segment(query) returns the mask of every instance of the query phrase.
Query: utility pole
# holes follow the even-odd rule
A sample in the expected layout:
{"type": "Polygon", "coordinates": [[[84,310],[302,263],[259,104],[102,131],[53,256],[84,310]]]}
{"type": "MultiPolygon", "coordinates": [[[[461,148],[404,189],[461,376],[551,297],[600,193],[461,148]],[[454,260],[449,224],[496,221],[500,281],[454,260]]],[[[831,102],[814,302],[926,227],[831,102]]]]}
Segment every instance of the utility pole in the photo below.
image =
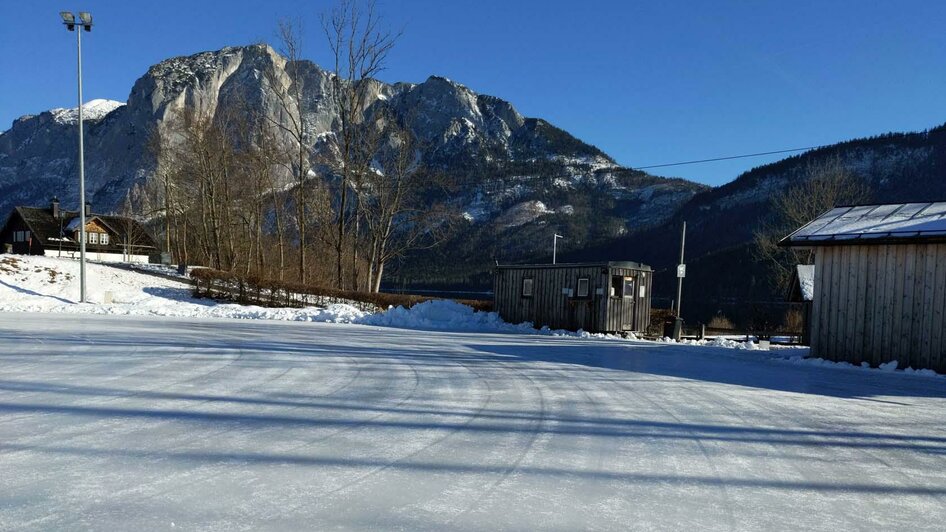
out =
{"type": "Polygon", "coordinates": [[[82,66],[81,39],[82,29],[91,32],[92,18],[88,12],[79,12],[79,21],[76,21],[74,13],[68,12],[60,12],[63,23],[69,31],[76,31],[77,41],[77,66],[78,88],[78,135],[79,157],[79,187],[80,245],[80,302],[87,303],[86,290],[86,233],[85,229],[86,223],[85,199],[84,162],[83,126],[82,66]],[[77,31],[76,26],[80,26],[77,31]]]}
{"type": "Polygon", "coordinates": [[[680,256],[677,270],[678,286],[676,299],[677,303],[676,313],[678,318],[682,316],[682,284],[686,273],[686,269],[684,261],[685,240],[686,230],[686,221],[684,221],[682,226],[680,252],[680,256]]]}
{"type": "Polygon", "coordinates": [[[565,238],[562,236],[557,234],[553,234],[553,260],[552,265],[556,264],[557,260],[557,240],[561,238],[565,238]]]}

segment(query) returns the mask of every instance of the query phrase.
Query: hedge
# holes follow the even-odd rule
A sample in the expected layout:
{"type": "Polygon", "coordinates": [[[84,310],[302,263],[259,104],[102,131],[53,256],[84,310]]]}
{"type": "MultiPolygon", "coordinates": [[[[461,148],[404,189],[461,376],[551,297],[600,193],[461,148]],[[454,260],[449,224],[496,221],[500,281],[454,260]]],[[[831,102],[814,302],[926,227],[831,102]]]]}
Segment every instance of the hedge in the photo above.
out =
{"type": "MultiPolygon", "coordinates": [[[[196,268],[191,271],[190,276],[194,284],[194,297],[233,301],[238,303],[272,307],[324,306],[335,303],[345,303],[353,305],[364,311],[378,311],[393,306],[401,306],[409,308],[419,303],[443,298],[402,294],[377,293],[343,290],[301,283],[265,279],[254,276],[243,276],[230,272],[206,268],[196,268]]],[[[493,306],[491,300],[455,300],[480,311],[491,311],[493,306]]]]}

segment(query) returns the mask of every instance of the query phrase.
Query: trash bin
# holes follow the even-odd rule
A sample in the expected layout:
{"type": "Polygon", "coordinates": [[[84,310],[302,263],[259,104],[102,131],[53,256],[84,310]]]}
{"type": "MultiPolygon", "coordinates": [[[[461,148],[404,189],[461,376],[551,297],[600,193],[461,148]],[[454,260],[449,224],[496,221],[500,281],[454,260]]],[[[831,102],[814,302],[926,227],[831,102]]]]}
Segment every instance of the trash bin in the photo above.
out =
{"type": "Polygon", "coordinates": [[[664,337],[668,337],[679,341],[682,335],[683,326],[684,322],[682,318],[678,317],[671,317],[666,320],[664,324],[664,337]]]}

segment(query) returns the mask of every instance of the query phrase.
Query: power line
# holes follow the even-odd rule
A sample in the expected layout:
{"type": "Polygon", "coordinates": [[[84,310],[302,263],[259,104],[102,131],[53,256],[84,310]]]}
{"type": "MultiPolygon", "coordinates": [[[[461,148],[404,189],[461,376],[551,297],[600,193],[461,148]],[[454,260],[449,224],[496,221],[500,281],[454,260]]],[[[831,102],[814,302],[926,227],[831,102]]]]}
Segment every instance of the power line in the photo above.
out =
{"type": "MultiPolygon", "coordinates": [[[[444,184],[444,188],[455,190],[485,188],[491,185],[497,186],[508,185],[510,181],[514,181],[518,184],[525,184],[534,176],[518,175],[511,176],[491,177],[485,178],[478,176],[448,181],[444,184]]],[[[712,162],[777,154],[805,151],[828,147],[828,144],[809,147],[778,150],[739,155],[687,161],[654,165],[642,166],[616,167],[630,170],[640,170],[712,162]]],[[[545,176],[552,179],[569,177],[564,175],[545,176]]]]}
{"type": "Polygon", "coordinates": [[[747,154],[721,157],[698,160],[643,166],[633,166],[632,168],[637,170],[657,168],[674,166],[695,164],[753,157],[777,154],[812,150],[822,148],[827,146],[821,145],[817,146],[780,150],[747,154]]]}

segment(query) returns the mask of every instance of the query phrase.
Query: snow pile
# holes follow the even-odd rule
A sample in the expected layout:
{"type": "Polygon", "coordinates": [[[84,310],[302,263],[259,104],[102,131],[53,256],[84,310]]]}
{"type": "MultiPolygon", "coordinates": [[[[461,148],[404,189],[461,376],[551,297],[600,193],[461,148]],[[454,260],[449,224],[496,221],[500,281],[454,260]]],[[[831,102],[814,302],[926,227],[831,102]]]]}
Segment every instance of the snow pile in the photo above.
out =
{"type": "MultiPolygon", "coordinates": [[[[898,367],[898,361],[893,361],[881,364],[876,368],[872,368],[869,363],[863,361],[860,365],[856,365],[846,362],[838,362],[820,358],[807,358],[803,356],[791,356],[791,357],[779,359],[790,363],[811,365],[848,370],[860,370],[877,371],[889,373],[895,372],[898,367]]],[[[915,369],[911,367],[902,369],[902,373],[925,377],[946,378],[946,375],[941,375],[930,369],[915,369]]]]}
{"type": "MultiPolygon", "coordinates": [[[[550,335],[566,331],[553,331],[546,328],[536,331],[531,323],[513,324],[504,322],[497,313],[478,311],[451,300],[431,300],[416,305],[410,308],[393,307],[382,313],[367,315],[355,322],[359,324],[414,329],[490,332],[509,332],[543,334],[550,335]]],[[[580,333],[570,333],[576,336],[580,333]]]]}
{"type": "MultiPolygon", "coordinates": [[[[96,121],[101,119],[113,111],[127,104],[118,101],[103,99],[94,99],[83,104],[83,121],[96,121]]],[[[69,109],[60,108],[52,109],[51,112],[56,122],[66,125],[78,124],[78,107],[69,109]]]]}
{"type": "Polygon", "coordinates": [[[710,339],[685,339],[677,341],[669,337],[660,338],[657,342],[663,343],[695,346],[708,347],[713,347],[743,350],[760,350],[759,345],[750,341],[738,341],[724,337],[720,336],[710,339]]]}
{"type": "Polygon", "coordinates": [[[750,341],[746,342],[739,342],[722,337],[717,337],[705,345],[713,347],[721,347],[733,349],[756,350],[760,349],[758,345],[750,341]]]}

